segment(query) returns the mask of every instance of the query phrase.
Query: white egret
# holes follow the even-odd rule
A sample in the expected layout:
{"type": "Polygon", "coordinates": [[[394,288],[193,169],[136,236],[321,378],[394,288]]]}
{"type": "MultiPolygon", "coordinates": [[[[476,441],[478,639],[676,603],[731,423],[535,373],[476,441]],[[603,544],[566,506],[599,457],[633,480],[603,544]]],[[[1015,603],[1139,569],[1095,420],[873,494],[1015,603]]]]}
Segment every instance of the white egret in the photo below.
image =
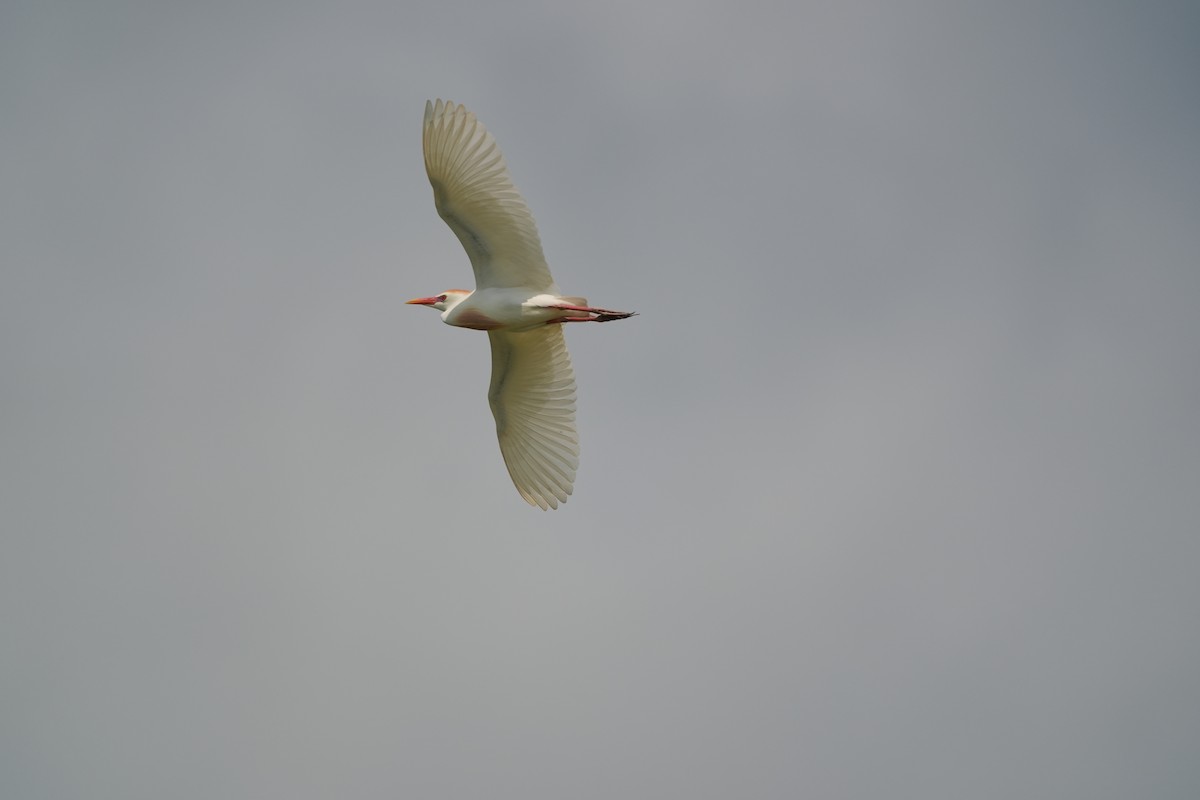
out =
{"type": "Polygon", "coordinates": [[[441,100],[426,103],[423,136],[424,158],[438,213],[458,237],[467,252],[476,278],[475,292],[454,289],[407,302],[436,308],[447,325],[488,331],[493,356],[489,395],[502,455],[517,490],[526,501],[543,509],[557,508],[572,492],[580,450],[575,423],[576,385],[561,323],[576,322],[605,322],[630,317],[634,313],[589,307],[585,298],[562,296],[550,273],[531,212],[514,185],[504,159],[493,137],[466,107],[441,100]]]}

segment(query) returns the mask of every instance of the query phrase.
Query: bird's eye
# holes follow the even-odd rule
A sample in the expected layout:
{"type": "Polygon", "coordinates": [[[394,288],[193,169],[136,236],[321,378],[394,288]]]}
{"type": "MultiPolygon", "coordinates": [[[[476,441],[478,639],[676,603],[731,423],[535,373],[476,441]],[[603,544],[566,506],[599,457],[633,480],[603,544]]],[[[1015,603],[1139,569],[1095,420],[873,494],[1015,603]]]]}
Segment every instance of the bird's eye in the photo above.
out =
{"type": "Polygon", "coordinates": [[[442,294],[437,297],[438,302],[445,302],[447,298],[447,294],[442,294]]]}

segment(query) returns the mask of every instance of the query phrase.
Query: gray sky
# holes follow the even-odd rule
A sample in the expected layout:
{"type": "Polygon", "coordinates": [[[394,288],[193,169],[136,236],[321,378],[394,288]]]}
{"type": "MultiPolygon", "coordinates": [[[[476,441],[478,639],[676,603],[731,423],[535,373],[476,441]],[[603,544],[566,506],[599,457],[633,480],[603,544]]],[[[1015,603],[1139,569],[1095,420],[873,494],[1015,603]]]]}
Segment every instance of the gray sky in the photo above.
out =
{"type": "Polygon", "coordinates": [[[6,2],[0,15],[0,793],[7,798],[1130,798],[1194,798],[1200,790],[1200,423],[1200,184],[1197,13],[1185,3],[1048,2],[938,3],[349,3],[6,2]],[[464,252],[435,213],[419,150],[423,102],[438,96],[468,104],[494,132],[539,223],[548,258],[564,291],[641,317],[567,331],[579,381],[582,460],[574,498],[554,514],[526,507],[505,474],[487,407],[487,342],[401,301],[472,283],[464,252]]]}

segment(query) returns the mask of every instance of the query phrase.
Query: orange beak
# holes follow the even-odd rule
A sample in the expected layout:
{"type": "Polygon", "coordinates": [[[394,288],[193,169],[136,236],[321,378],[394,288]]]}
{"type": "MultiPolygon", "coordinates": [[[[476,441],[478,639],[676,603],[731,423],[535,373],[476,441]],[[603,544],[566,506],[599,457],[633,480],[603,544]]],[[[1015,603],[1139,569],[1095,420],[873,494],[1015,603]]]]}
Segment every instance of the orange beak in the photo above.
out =
{"type": "Polygon", "coordinates": [[[440,298],[436,297],[431,297],[417,298],[406,301],[406,304],[431,305],[438,303],[440,298]]]}

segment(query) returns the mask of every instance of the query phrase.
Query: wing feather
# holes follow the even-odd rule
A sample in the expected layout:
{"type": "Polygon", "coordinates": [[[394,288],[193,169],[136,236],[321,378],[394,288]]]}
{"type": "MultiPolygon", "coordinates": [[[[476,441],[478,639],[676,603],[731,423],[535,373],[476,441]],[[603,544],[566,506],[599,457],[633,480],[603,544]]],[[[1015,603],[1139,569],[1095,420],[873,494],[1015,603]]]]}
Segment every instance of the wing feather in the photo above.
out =
{"type": "Polygon", "coordinates": [[[439,100],[435,103],[427,101],[424,120],[423,145],[427,174],[432,184],[437,212],[454,232],[466,250],[475,273],[477,288],[530,288],[538,292],[559,293],[547,266],[533,216],[513,183],[503,156],[494,139],[474,114],[461,105],[439,100]]]}
{"type": "Polygon", "coordinates": [[[526,501],[543,509],[555,508],[571,494],[578,464],[579,446],[575,423],[576,390],[573,371],[561,325],[549,325],[526,332],[489,331],[492,353],[492,372],[489,400],[495,418],[501,453],[516,488],[526,501]]]}

